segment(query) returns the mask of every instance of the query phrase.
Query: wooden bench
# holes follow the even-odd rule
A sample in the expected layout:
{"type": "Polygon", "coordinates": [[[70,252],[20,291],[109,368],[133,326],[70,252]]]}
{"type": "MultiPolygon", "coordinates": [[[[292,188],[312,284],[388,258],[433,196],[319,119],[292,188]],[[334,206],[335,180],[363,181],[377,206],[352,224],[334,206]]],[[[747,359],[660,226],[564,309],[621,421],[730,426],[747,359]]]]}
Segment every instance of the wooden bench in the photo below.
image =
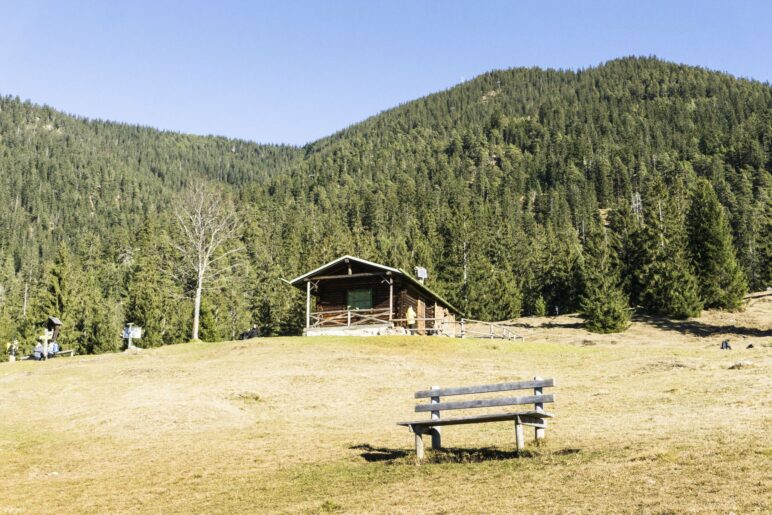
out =
{"type": "MultiPolygon", "coordinates": [[[[63,356],[73,357],[76,353],[75,349],[69,349],[65,350],[60,350],[60,351],[56,353],[54,357],[65,357],[63,356]]],[[[16,359],[19,360],[31,360],[33,359],[32,355],[27,355],[16,359]]],[[[51,359],[53,358],[48,358],[51,359]]]]}
{"type": "Polygon", "coordinates": [[[554,416],[544,411],[543,404],[554,402],[554,394],[543,394],[543,388],[555,386],[553,379],[534,378],[530,380],[506,383],[441,389],[435,385],[428,390],[415,392],[415,399],[430,398],[430,403],[415,405],[415,412],[430,412],[432,417],[428,420],[401,422],[397,425],[406,426],[415,434],[416,457],[420,460],[424,458],[423,434],[432,434],[432,449],[441,449],[440,426],[509,421],[514,421],[517,449],[519,453],[524,447],[523,425],[535,427],[535,438],[537,442],[543,439],[547,425],[546,419],[554,416]],[[440,418],[440,411],[450,410],[524,405],[534,404],[533,410],[521,412],[507,412],[451,418],[440,418]],[[497,397],[448,402],[440,402],[442,397],[461,395],[469,395],[518,390],[533,389],[533,395],[517,397],[497,397]]]}

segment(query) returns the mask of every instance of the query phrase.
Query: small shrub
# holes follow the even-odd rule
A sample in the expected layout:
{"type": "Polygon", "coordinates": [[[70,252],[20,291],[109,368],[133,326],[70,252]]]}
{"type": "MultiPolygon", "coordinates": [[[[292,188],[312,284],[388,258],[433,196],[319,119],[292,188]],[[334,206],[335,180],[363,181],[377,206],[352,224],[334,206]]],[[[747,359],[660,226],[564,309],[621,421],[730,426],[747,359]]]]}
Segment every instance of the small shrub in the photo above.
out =
{"type": "Polygon", "coordinates": [[[250,392],[244,392],[234,395],[236,399],[248,402],[258,402],[263,401],[261,397],[258,393],[250,392]]]}
{"type": "Polygon", "coordinates": [[[343,510],[342,506],[334,502],[335,501],[326,500],[320,507],[319,511],[322,513],[328,513],[339,512],[343,510]]]}

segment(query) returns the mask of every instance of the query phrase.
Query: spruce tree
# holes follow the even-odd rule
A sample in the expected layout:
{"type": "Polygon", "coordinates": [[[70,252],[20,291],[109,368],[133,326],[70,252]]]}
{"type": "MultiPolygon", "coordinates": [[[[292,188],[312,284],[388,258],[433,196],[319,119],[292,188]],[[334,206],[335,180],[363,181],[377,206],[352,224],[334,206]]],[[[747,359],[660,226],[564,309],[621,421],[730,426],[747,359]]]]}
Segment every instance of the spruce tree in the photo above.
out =
{"type": "Polygon", "coordinates": [[[66,323],[77,302],[80,279],[78,275],[78,269],[73,261],[68,247],[63,243],[59,245],[55,259],[47,269],[44,281],[44,290],[38,300],[35,323],[41,323],[49,316],[54,316],[66,323]]]}
{"type": "Polygon", "coordinates": [[[584,264],[584,291],[582,296],[580,309],[585,319],[585,327],[591,331],[601,333],[610,333],[623,331],[628,327],[630,318],[629,301],[622,288],[618,267],[614,263],[614,255],[610,244],[608,231],[603,226],[593,230],[587,239],[584,264]]]}
{"type": "Polygon", "coordinates": [[[609,213],[608,221],[611,233],[609,242],[614,252],[617,264],[619,263],[622,286],[632,305],[640,305],[642,286],[640,282],[640,271],[643,265],[644,251],[643,214],[638,203],[640,196],[635,193],[631,197],[631,201],[623,200],[609,213]]]}
{"type": "Polygon", "coordinates": [[[735,255],[729,222],[713,188],[707,180],[699,179],[691,195],[691,204],[687,220],[690,254],[694,264],[700,290],[700,295],[707,308],[737,309],[741,307],[743,297],[747,291],[747,284],[735,255]]]}
{"type": "Polygon", "coordinates": [[[671,185],[669,193],[660,177],[654,176],[647,192],[644,208],[646,226],[643,232],[642,267],[639,271],[638,277],[642,288],[640,301],[646,311],[651,314],[683,319],[698,316],[702,308],[697,280],[693,272],[687,246],[687,237],[683,219],[686,213],[682,183],[678,181],[671,185]]]}
{"type": "Polygon", "coordinates": [[[185,299],[182,287],[173,280],[167,263],[172,260],[171,253],[171,244],[166,233],[160,230],[156,223],[149,223],[140,235],[139,246],[126,282],[127,302],[125,320],[143,328],[143,338],[134,343],[139,346],[150,347],[180,342],[184,340],[186,329],[190,324],[191,303],[185,299]]]}
{"type": "Polygon", "coordinates": [[[14,270],[11,258],[6,258],[4,262],[0,262],[0,361],[5,360],[5,344],[13,340],[17,335],[17,325],[14,319],[16,314],[14,308],[14,304],[18,304],[20,284],[14,270]]]}

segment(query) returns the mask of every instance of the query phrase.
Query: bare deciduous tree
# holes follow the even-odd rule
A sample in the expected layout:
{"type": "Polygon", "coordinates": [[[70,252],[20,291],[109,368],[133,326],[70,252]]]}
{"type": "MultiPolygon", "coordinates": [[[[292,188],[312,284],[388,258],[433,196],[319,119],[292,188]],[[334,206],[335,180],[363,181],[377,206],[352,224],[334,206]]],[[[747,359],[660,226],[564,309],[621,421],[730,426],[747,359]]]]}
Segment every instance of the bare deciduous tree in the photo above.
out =
{"type": "Polygon", "coordinates": [[[209,285],[229,270],[229,259],[231,255],[241,251],[242,247],[227,248],[229,243],[236,239],[240,226],[235,210],[230,202],[219,192],[202,182],[197,182],[185,193],[176,207],[175,212],[181,231],[181,241],[176,247],[182,258],[182,276],[191,279],[195,285],[194,296],[194,312],[192,332],[192,340],[198,340],[202,293],[209,285]]]}

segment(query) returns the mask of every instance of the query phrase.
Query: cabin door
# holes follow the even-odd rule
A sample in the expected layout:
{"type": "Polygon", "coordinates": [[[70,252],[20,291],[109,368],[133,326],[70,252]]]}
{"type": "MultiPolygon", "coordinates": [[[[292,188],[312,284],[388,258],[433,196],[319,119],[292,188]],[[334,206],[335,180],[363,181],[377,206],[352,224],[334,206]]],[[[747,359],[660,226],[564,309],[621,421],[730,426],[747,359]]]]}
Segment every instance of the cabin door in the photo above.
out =
{"type": "Polygon", "coordinates": [[[425,325],[426,311],[425,302],[419,298],[417,302],[417,332],[422,335],[425,334],[425,325]]]}

